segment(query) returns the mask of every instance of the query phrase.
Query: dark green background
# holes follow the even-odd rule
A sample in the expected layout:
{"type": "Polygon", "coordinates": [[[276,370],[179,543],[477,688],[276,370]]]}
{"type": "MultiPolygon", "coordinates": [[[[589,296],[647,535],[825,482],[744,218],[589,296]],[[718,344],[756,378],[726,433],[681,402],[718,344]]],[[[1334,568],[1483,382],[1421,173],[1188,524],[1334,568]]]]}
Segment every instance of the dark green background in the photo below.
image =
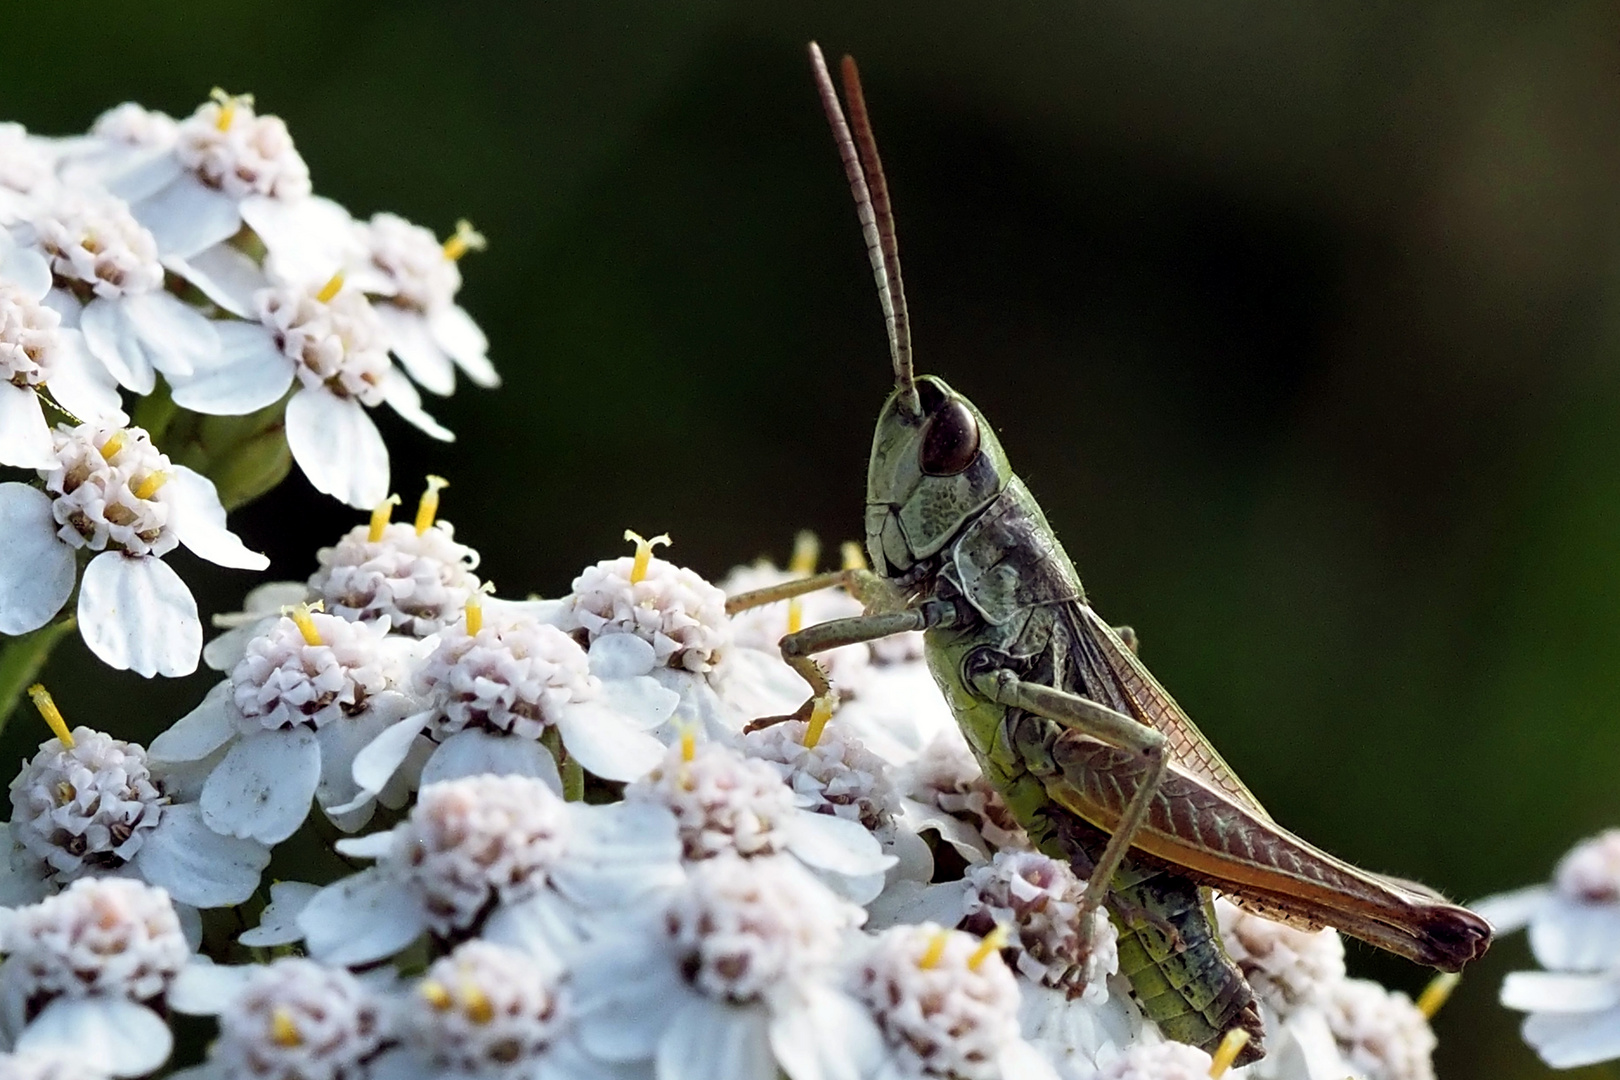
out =
{"type": "MultiPolygon", "coordinates": [[[[1620,16],[1612,4],[1316,2],[830,3],[323,3],[307,0],[7,4],[0,113],[47,134],[82,130],[101,109],[128,98],[184,115],[217,83],[286,118],[322,192],[362,214],[388,208],[444,232],[463,214],[490,235],[490,252],[467,259],[464,303],[487,330],[507,387],[433,403],[461,440],[447,449],[387,421],[399,490],[413,501],[423,471],[447,475],[446,511],[506,594],[559,593],[584,563],[621,552],[624,527],[675,534],[674,557],[708,573],[786,546],[801,526],[834,540],[856,535],[869,428],[889,379],[881,325],[848,196],[808,78],[805,40],[860,57],[896,201],[920,364],[969,394],[990,417],[1075,558],[1102,613],[1140,628],[1146,658],[1281,821],[1339,854],[1470,896],[1541,878],[1570,842],[1620,818],[1620,327],[1617,323],[1620,16]]],[[[1454,1078],[1539,1075],[1494,989],[1527,955],[1514,939],[1476,967],[1439,1023],[1441,1072],[1454,1078]]],[[[76,643],[51,663],[48,677],[71,720],[146,737],[200,697],[208,680],[147,683],[88,664],[76,643]]],[[[235,520],[285,578],[309,572],[315,548],[358,519],[294,479],[235,520]]],[[[210,611],[232,609],[252,580],[176,558],[210,611]]],[[[1353,946],[1352,967],[1415,990],[1426,974],[1353,946]]],[[[44,734],[24,712],[4,751],[20,757],[44,734]]]]}

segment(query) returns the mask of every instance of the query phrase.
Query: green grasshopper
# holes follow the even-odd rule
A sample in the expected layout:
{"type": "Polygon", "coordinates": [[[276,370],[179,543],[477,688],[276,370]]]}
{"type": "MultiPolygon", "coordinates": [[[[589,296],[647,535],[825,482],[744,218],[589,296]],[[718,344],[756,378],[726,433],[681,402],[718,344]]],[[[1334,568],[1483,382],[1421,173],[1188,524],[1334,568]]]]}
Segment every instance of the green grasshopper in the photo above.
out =
{"type": "Polygon", "coordinates": [[[977,408],[936,376],[914,376],[897,243],[887,188],[854,62],[845,56],[841,73],[854,127],[853,137],[818,46],[809,46],[817,84],[856,202],[885,317],[896,384],[877,421],[867,481],[864,543],[873,568],[818,575],[732,598],[733,611],[839,584],[861,599],[867,614],[811,626],[782,638],[782,654],[814,691],[794,716],[818,733],[836,703],[833,689],[812,654],[905,631],[924,631],[927,662],[986,775],[1040,850],[1070,862],[1086,879],[1081,926],[1104,904],[1119,931],[1120,966],[1146,1013],[1169,1037],[1214,1051],[1230,1029],[1248,1032],[1239,1064],[1263,1056],[1262,1025],[1252,992],[1221,946],[1213,921],[1211,889],[1258,914],[1308,928],[1330,927],[1419,963],[1454,972],[1486,951],[1493,932],[1487,921],[1422,886],[1364,871],[1307,844],[1278,825],[1136,656],[1129,639],[1093,612],[1071,561],[977,408]]]}

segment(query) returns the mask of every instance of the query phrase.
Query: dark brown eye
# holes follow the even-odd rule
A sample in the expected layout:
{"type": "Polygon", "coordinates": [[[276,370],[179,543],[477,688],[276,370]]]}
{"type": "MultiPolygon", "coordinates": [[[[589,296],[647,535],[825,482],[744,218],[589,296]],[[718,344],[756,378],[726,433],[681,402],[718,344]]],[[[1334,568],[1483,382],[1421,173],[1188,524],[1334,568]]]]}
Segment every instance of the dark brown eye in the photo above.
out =
{"type": "Polygon", "coordinates": [[[971,411],[962,402],[953,400],[936,412],[929,420],[923,436],[919,462],[925,474],[939,476],[955,475],[966,469],[978,455],[979,435],[976,421],[971,411]]]}

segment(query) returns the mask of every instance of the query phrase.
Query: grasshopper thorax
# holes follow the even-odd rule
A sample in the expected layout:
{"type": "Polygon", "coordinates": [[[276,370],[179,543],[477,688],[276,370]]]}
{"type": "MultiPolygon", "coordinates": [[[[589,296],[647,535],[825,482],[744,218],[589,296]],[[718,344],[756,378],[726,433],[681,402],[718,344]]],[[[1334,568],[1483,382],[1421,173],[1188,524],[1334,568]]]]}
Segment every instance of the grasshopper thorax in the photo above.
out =
{"type": "Polygon", "coordinates": [[[898,387],[889,397],[877,423],[867,477],[866,548],[875,570],[889,577],[898,576],[942,549],[980,512],[997,497],[1014,474],[994,432],[976,407],[935,376],[920,376],[914,381],[921,412],[910,411],[905,387],[898,387]]]}

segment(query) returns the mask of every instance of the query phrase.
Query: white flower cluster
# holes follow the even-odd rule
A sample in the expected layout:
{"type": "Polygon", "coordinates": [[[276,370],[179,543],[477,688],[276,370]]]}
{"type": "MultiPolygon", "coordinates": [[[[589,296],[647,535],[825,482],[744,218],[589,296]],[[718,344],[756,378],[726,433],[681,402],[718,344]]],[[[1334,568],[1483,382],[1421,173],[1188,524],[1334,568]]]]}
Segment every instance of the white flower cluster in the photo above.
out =
{"type": "Polygon", "coordinates": [[[268,563],[226,530],[223,504],[260,492],[219,492],[208,476],[258,474],[287,452],[317,489],[364,509],[377,504],[389,489],[388,451],[366,410],[385,403],[435,439],[453,437],[426,414],[411,379],[438,395],[453,392],[457,365],[481,386],[497,385],[483,334],[457,302],[460,256],[484,243],[464,222],[446,242],[390,213],[357,222],[339,205],[314,194],[308,169],[280,118],[256,114],[251,97],[219,93],[181,121],[130,103],[106,112],[84,136],[45,139],[8,123],[0,131],[0,465],[34,471],[36,481],[0,483],[0,634],[20,635],[46,626],[77,591],[76,623],[101,661],[145,675],[181,676],[195,670],[203,629],[190,591],[161,558],[178,544],[219,565],[261,571],[268,563]],[[162,453],[163,432],[130,425],[131,414],[171,423],[176,405],[184,413],[240,418],[267,437],[241,443],[265,459],[253,470],[190,447],[181,466],[162,453]]]}

